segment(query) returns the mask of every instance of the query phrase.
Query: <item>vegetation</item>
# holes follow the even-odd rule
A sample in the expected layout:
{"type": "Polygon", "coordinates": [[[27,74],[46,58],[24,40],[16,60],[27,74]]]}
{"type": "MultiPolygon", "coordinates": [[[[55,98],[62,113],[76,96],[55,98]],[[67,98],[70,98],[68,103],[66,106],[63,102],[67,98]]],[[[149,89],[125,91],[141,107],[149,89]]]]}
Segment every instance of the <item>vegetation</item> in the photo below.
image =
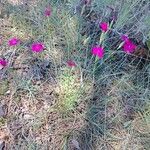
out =
{"type": "Polygon", "coordinates": [[[150,56],[150,2],[143,0],[35,0],[31,1],[13,0],[3,0],[0,4],[0,149],[20,150],[74,150],[74,149],[87,150],[149,150],[150,144],[150,56]]]}

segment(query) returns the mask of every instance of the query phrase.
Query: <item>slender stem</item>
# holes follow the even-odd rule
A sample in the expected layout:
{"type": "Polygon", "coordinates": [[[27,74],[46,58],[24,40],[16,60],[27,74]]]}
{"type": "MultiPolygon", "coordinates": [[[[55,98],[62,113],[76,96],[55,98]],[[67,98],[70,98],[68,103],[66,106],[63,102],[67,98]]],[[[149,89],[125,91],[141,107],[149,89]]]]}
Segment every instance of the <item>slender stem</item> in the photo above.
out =
{"type": "Polygon", "coordinates": [[[97,63],[96,62],[98,61],[98,57],[95,57],[94,65],[93,70],[93,82],[95,82],[95,78],[96,66],[97,63]]]}

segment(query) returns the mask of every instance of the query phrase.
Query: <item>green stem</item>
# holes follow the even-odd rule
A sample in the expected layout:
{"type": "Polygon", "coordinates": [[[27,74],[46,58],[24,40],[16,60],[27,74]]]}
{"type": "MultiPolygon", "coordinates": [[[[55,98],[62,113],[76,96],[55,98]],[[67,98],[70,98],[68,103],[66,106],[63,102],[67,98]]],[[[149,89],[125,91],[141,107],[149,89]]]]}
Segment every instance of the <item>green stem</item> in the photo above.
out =
{"type": "Polygon", "coordinates": [[[96,56],[95,58],[93,70],[93,83],[95,81],[95,77],[96,67],[96,62],[98,61],[98,57],[96,56]]]}

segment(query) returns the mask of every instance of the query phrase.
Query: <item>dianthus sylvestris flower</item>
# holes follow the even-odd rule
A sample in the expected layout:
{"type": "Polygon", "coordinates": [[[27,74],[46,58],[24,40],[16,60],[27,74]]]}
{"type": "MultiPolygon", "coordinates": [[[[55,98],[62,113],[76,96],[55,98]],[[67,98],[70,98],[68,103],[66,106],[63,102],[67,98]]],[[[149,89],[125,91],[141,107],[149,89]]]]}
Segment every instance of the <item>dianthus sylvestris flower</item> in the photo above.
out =
{"type": "Polygon", "coordinates": [[[104,22],[102,22],[101,24],[100,22],[100,27],[103,32],[109,31],[108,30],[109,26],[108,23],[104,22]]]}
{"type": "Polygon", "coordinates": [[[121,38],[124,42],[123,45],[123,50],[127,53],[131,53],[135,51],[133,50],[135,50],[137,46],[131,41],[127,35],[122,35],[121,38]]]}
{"type": "Polygon", "coordinates": [[[17,38],[13,38],[9,40],[8,43],[9,46],[14,46],[19,44],[20,42],[21,41],[17,38]]]}
{"type": "Polygon", "coordinates": [[[7,61],[4,59],[0,59],[0,69],[2,69],[2,68],[7,66],[7,61]]]}
{"type": "Polygon", "coordinates": [[[127,35],[123,35],[122,34],[121,39],[125,42],[129,41],[129,39],[127,35]]]}
{"type": "Polygon", "coordinates": [[[31,46],[31,48],[33,52],[38,52],[36,53],[41,52],[44,50],[44,46],[43,43],[37,42],[35,44],[34,42],[31,46]]]}
{"type": "Polygon", "coordinates": [[[92,49],[92,54],[96,56],[101,59],[101,57],[102,59],[104,55],[104,51],[103,47],[98,46],[94,46],[92,49]]]}
{"type": "Polygon", "coordinates": [[[44,12],[44,15],[47,16],[51,16],[51,8],[49,7],[47,7],[44,12]]]}
{"type": "Polygon", "coordinates": [[[133,42],[129,40],[127,41],[123,44],[123,50],[128,53],[133,53],[134,51],[137,47],[134,43],[131,43],[133,42]]]}
{"type": "Polygon", "coordinates": [[[70,60],[68,60],[67,63],[68,66],[71,67],[76,67],[76,63],[74,61],[70,60]]]}

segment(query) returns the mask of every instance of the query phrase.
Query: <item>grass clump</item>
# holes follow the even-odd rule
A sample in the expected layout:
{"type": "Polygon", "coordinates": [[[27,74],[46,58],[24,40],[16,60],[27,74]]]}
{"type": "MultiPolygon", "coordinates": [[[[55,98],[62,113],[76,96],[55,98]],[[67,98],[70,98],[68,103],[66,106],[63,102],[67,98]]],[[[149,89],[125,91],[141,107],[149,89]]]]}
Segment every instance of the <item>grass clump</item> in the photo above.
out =
{"type": "Polygon", "coordinates": [[[74,71],[67,68],[64,68],[63,73],[62,72],[59,78],[58,85],[58,89],[57,87],[56,91],[58,95],[58,108],[64,112],[68,112],[69,111],[74,110],[75,106],[75,104],[77,104],[80,100],[83,92],[83,88],[81,86],[79,76],[74,73],[75,71],[74,69],[74,71]]]}

